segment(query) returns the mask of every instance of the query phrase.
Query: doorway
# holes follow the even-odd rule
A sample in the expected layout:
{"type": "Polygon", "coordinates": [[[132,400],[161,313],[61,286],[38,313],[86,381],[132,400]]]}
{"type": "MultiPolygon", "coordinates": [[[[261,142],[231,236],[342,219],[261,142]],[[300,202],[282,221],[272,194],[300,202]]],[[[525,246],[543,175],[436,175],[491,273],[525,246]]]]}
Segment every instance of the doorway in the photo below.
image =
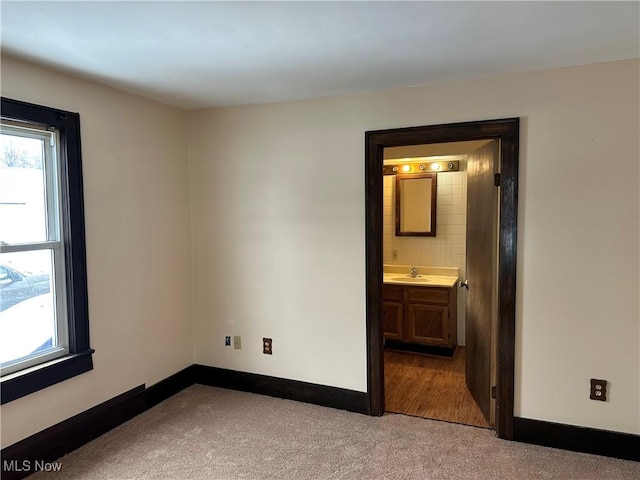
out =
{"type": "Polygon", "coordinates": [[[496,362],[495,395],[495,426],[498,438],[513,439],[513,374],[514,370],[515,322],[516,236],[518,149],[519,118],[505,119],[366,132],[366,234],[368,389],[369,410],[372,415],[381,415],[385,412],[384,357],[382,315],[383,308],[382,301],[383,258],[382,253],[383,154],[384,148],[478,140],[498,140],[500,164],[500,179],[499,200],[500,216],[497,242],[499,253],[497,264],[497,275],[499,287],[497,294],[496,362]]]}
{"type": "Polygon", "coordinates": [[[499,162],[498,140],[478,140],[389,148],[384,148],[383,243],[383,300],[385,411],[488,428],[495,422],[490,390],[495,377],[495,310],[498,197],[494,179],[499,162]],[[406,183],[419,182],[422,177],[435,177],[432,188],[421,195],[407,196],[403,188],[406,183]],[[396,227],[403,224],[398,214],[406,219],[416,216],[430,226],[430,233],[402,231],[396,227]],[[405,278],[412,268],[419,274],[416,278],[405,278]]]}

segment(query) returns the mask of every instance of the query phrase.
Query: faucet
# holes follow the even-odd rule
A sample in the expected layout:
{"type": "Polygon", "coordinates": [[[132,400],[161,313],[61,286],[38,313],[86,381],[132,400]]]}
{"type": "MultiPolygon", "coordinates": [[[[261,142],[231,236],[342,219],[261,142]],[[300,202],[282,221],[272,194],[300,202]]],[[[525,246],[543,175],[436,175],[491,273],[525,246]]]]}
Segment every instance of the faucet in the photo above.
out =
{"type": "Polygon", "coordinates": [[[419,276],[417,272],[417,271],[416,267],[411,267],[409,274],[410,277],[415,278],[419,276]]]}

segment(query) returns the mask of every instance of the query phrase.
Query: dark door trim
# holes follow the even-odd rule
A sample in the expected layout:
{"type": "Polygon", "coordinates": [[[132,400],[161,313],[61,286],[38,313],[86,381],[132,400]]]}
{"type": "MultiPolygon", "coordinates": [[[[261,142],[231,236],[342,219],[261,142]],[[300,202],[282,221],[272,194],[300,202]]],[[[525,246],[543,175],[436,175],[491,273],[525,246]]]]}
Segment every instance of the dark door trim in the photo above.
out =
{"type": "Polygon", "coordinates": [[[384,361],[382,319],[382,267],[383,153],[385,147],[403,146],[487,139],[500,139],[501,165],[501,186],[499,194],[500,212],[498,242],[499,246],[498,275],[498,305],[496,412],[496,431],[499,438],[513,439],[514,397],[515,311],[516,277],[518,162],[519,146],[519,118],[504,119],[371,131],[365,133],[365,194],[366,286],[367,376],[367,395],[371,415],[382,415],[384,411],[384,361]]]}

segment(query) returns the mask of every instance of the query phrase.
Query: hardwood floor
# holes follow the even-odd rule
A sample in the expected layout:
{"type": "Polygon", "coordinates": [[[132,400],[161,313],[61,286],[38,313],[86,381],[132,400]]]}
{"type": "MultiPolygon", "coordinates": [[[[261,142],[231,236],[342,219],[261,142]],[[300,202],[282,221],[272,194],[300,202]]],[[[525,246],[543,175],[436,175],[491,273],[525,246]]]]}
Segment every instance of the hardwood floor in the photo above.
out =
{"type": "Polygon", "coordinates": [[[458,346],[453,358],[441,357],[385,350],[385,405],[386,411],[488,428],[490,427],[472,397],[465,384],[465,358],[464,347],[458,346]]]}

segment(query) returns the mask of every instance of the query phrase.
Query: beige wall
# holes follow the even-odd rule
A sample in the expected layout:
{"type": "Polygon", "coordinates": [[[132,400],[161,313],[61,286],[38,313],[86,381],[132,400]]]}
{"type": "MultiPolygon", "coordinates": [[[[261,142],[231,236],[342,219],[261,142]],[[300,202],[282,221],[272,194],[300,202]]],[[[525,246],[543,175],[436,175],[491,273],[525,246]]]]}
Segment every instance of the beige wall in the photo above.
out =
{"type": "Polygon", "coordinates": [[[2,59],[2,95],[80,112],[82,125],[91,333],[95,370],[1,407],[3,447],[142,383],[152,384],[194,362],[365,391],[364,130],[517,116],[522,118],[520,167],[516,371],[516,414],[525,417],[640,434],[639,179],[639,61],[626,61],[305,102],[190,112],[187,143],[185,113],[140,98],[10,59],[2,59]],[[610,402],[588,401],[590,377],[610,380],[610,402]],[[242,351],[223,347],[224,335],[243,335],[242,351]],[[273,336],[273,356],[261,354],[261,337],[273,336]],[[190,245],[194,256],[190,278],[190,245]],[[188,178],[184,160],[189,151],[188,178]]]}
{"type": "Polygon", "coordinates": [[[78,112],[81,118],[91,347],[95,349],[94,370],[2,406],[2,448],[143,383],[150,385],[193,363],[192,334],[190,315],[190,245],[187,168],[186,163],[186,114],[179,110],[8,58],[2,58],[2,96],[78,112]]]}
{"type": "Polygon", "coordinates": [[[312,101],[191,112],[189,119],[190,174],[194,265],[194,316],[195,360],[199,363],[366,391],[365,298],[364,131],[378,129],[510,117],[522,117],[519,198],[516,375],[516,415],[537,419],[640,434],[639,181],[639,66],[636,60],[514,75],[312,101]],[[588,400],[591,377],[610,380],[610,401],[605,403],[588,400]],[[243,350],[223,348],[224,335],[243,335],[243,350]],[[261,336],[273,337],[273,356],[261,354],[261,336]]]}

